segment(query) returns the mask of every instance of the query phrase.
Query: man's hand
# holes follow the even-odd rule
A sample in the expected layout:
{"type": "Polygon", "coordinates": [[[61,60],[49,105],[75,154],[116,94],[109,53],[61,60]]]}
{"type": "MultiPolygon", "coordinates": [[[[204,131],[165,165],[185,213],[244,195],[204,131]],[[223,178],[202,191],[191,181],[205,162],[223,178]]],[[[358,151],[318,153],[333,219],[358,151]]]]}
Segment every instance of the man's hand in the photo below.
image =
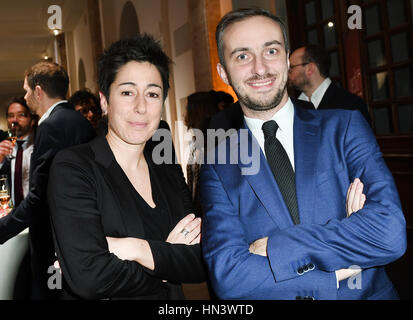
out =
{"type": "MultiPolygon", "coordinates": [[[[347,194],[346,206],[347,216],[349,216],[353,213],[357,211],[362,209],[366,200],[366,196],[363,193],[363,183],[357,178],[350,185],[347,194]]],[[[267,247],[268,237],[264,237],[257,240],[250,244],[249,249],[250,253],[259,255],[263,256],[267,256],[267,247]]],[[[341,269],[336,271],[336,276],[338,281],[344,280],[361,272],[361,269],[341,269]]]]}
{"type": "Polygon", "coordinates": [[[10,155],[13,151],[14,146],[12,142],[6,139],[0,142],[0,163],[2,163],[7,155],[10,155]]]}
{"type": "Polygon", "coordinates": [[[264,238],[259,239],[250,244],[249,251],[250,253],[263,256],[267,256],[267,247],[268,237],[264,237],[264,238]]]}
{"type": "MultiPolygon", "coordinates": [[[[360,179],[356,178],[353,183],[350,184],[347,194],[346,202],[346,206],[347,218],[353,213],[362,209],[366,200],[366,196],[363,193],[363,184],[360,179]]],[[[336,271],[336,277],[338,281],[341,281],[356,275],[362,271],[362,269],[341,269],[336,271]]]]}
{"type": "Polygon", "coordinates": [[[347,216],[348,217],[353,213],[357,211],[362,209],[366,200],[366,197],[364,193],[363,195],[363,183],[359,180],[361,179],[356,178],[353,183],[351,183],[347,192],[346,204],[346,208],[347,216]]]}
{"type": "Polygon", "coordinates": [[[361,269],[352,269],[348,268],[350,269],[342,269],[335,271],[337,280],[340,281],[347,279],[358,274],[363,270],[361,269]]]}
{"type": "Polygon", "coordinates": [[[8,208],[4,210],[5,209],[0,208],[0,218],[7,216],[13,209],[12,208],[8,208]]]}

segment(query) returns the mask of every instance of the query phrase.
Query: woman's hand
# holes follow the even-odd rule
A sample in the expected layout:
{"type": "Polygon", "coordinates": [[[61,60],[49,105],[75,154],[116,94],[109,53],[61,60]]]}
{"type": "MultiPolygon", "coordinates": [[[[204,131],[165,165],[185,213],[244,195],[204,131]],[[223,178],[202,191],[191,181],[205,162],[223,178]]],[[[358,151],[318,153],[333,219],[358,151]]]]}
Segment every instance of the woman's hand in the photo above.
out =
{"type": "Polygon", "coordinates": [[[137,238],[118,238],[106,237],[109,249],[110,252],[116,255],[119,259],[124,260],[135,261],[147,268],[154,271],[154,263],[151,249],[148,242],[145,240],[137,238]]]}
{"type": "Polygon", "coordinates": [[[347,194],[346,205],[347,218],[348,217],[353,213],[357,211],[362,209],[366,200],[366,197],[364,193],[363,195],[363,183],[359,180],[361,179],[356,178],[353,183],[350,184],[347,194]]]}
{"type": "Polygon", "coordinates": [[[200,243],[201,231],[201,218],[195,218],[195,215],[191,213],[178,222],[174,229],[170,233],[165,241],[174,244],[182,244],[191,245],[200,243]]]}

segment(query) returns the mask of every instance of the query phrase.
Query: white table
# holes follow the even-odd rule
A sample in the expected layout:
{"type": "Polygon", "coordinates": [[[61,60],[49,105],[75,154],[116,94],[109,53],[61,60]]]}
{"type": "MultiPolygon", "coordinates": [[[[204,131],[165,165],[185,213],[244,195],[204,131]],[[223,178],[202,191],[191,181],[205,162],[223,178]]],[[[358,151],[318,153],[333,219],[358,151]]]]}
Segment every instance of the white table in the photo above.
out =
{"type": "Polygon", "coordinates": [[[0,300],[9,300],[13,299],[13,294],[16,277],[21,263],[28,249],[29,243],[29,238],[28,229],[26,229],[16,236],[10,239],[2,245],[0,245],[0,300]]]}

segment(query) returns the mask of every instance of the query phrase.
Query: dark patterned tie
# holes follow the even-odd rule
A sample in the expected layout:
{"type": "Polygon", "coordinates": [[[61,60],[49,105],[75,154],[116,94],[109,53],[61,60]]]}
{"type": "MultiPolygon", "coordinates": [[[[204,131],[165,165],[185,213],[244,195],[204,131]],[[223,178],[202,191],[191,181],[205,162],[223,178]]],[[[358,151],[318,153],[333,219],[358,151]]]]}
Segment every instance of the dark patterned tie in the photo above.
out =
{"type": "Polygon", "coordinates": [[[19,140],[15,142],[17,142],[18,146],[15,163],[14,178],[14,197],[15,202],[14,204],[16,208],[24,198],[23,192],[22,173],[23,147],[22,146],[24,142],[23,140],[19,140]]]}
{"type": "Polygon", "coordinates": [[[293,220],[294,224],[299,224],[299,216],[295,185],[295,174],[290,161],[286,152],[279,140],[276,137],[276,133],[278,129],[277,123],[273,120],[265,122],[262,126],[265,140],[264,147],[267,159],[284,200],[293,220]]]}

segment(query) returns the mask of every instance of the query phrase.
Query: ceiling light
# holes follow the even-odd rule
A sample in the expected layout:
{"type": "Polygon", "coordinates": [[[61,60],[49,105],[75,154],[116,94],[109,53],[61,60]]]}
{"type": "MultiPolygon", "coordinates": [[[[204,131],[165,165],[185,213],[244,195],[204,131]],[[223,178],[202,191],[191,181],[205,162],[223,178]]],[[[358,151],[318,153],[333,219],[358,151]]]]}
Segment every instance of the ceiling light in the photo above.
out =
{"type": "Polygon", "coordinates": [[[330,21],[328,24],[328,27],[332,28],[334,25],[334,23],[330,21]]]}
{"type": "Polygon", "coordinates": [[[58,29],[55,29],[54,28],[53,33],[56,37],[59,33],[59,30],[58,29]]]}

